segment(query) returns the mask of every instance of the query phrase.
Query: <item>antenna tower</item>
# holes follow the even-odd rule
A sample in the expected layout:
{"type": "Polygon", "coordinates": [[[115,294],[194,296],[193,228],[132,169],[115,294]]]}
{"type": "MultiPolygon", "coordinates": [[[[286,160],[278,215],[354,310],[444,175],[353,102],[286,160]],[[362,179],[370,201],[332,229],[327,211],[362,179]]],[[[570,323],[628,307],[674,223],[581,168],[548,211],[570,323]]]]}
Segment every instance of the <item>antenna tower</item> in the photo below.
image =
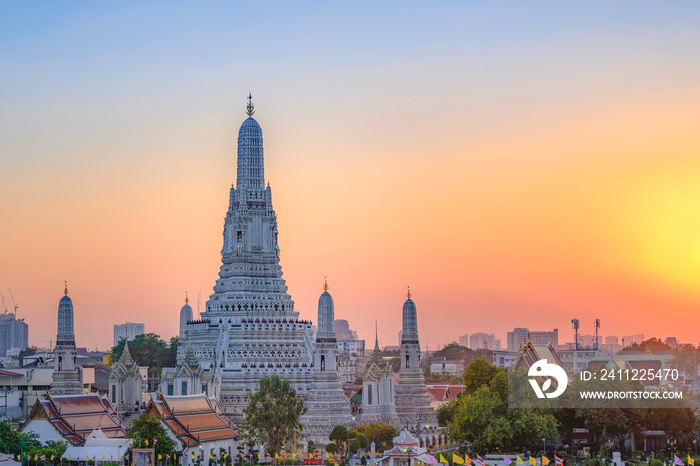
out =
{"type": "Polygon", "coordinates": [[[601,319],[597,318],[595,320],[595,349],[598,350],[598,333],[600,326],[600,320],[601,319]]]}
{"type": "Polygon", "coordinates": [[[579,348],[578,337],[579,323],[579,319],[575,318],[571,320],[572,326],[575,332],[575,349],[578,350],[579,348]]]}

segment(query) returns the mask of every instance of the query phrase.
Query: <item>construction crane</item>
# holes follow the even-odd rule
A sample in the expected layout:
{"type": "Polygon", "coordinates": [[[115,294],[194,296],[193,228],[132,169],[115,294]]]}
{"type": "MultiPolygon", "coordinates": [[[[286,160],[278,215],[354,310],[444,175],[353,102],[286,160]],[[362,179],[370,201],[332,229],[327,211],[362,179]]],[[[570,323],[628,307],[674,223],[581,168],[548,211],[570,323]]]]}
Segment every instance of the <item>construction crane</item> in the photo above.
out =
{"type": "Polygon", "coordinates": [[[17,311],[19,306],[18,305],[15,301],[13,297],[13,295],[11,289],[8,288],[9,292],[10,292],[11,298],[13,303],[15,316],[17,315],[17,311]]]}

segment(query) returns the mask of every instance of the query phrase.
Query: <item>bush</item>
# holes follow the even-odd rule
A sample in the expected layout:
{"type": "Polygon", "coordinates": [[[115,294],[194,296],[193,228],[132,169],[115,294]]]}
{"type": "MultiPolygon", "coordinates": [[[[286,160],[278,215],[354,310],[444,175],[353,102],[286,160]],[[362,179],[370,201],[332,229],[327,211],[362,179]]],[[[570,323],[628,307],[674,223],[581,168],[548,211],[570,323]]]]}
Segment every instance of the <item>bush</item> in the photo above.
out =
{"type": "Polygon", "coordinates": [[[649,462],[650,466],[664,466],[664,462],[658,459],[654,459],[649,462]]]}
{"type": "Polygon", "coordinates": [[[585,460],[584,465],[585,466],[604,466],[604,464],[602,460],[598,458],[592,458],[585,460]]]}
{"type": "Polygon", "coordinates": [[[325,451],[329,453],[336,453],[337,451],[337,447],[335,444],[331,443],[329,444],[327,444],[325,448],[325,451]]]}

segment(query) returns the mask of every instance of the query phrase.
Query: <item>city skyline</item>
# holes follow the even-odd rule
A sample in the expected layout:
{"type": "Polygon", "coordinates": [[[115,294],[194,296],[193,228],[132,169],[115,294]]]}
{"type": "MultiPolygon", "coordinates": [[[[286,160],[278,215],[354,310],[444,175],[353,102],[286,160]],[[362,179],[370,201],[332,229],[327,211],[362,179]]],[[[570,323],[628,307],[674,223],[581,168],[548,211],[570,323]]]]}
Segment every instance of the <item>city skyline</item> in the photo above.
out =
{"type": "Polygon", "coordinates": [[[137,322],[166,339],[177,334],[179,313],[187,290],[194,310],[200,289],[203,308],[217,277],[229,186],[235,181],[236,133],[245,116],[245,99],[251,91],[264,136],[266,176],[273,188],[284,277],[302,318],[314,321],[325,275],[335,302],[335,315],[371,342],[378,318],[380,346],[395,344],[407,285],[412,287],[422,347],[443,345],[473,331],[495,333],[502,340],[515,327],[560,331],[562,341],[572,340],[569,320],[580,318],[582,333],[593,333],[593,319],[601,318],[601,336],[637,334],[693,342],[700,297],[700,187],[696,112],[700,98],[698,4],[682,3],[675,9],[653,3],[564,5],[541,1],[537,7],[502,3],[342,5],[260,5],[136,3],[104,5],[76,2],[69,5],[0,5],[0,160],[3,171],[0,186],[0,289],[10,288],[28,325],[30,345],[45,346],[56,337],[55,315],[66,279],[75,308],[76,345],[94,347],[110,342],[114,323],[137,322]]]}

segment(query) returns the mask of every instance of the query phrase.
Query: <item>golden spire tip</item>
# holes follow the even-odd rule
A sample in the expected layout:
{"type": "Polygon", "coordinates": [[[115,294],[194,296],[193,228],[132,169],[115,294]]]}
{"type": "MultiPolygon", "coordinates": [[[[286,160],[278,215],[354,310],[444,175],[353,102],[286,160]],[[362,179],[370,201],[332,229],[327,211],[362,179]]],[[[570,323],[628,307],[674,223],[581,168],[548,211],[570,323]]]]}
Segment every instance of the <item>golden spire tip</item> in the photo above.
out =
{"type": "Polygon", "coordinates": [[[324,291],[328,292],[328,286],[327,277],[324,276],[324,291]]]}
{"type": "Polygon", "coordinates": [[[249,117],[253,117],[252,116],[255,112],[254,107],[252,103],[252,96],[250,92],[249,91],[248,102],[246,109],[246,112],[249,117]]]}
{"type": "Polygon", "coordinates": [[[68,281],[64,281],[64,294],[66,297],[68,293],[67,282],[68,281]]]}
{"type": "Polygon", "coordinates": [[[411,299],[410,285],[409,287],[408,285],[407,290],[407,298],[410,299],[411,299]]]}
{"type": "Polygon", "coordinates": [[[186,294],[185,303],[188,304],[189,302],[188,293],[186,290],[186,294]]]}

